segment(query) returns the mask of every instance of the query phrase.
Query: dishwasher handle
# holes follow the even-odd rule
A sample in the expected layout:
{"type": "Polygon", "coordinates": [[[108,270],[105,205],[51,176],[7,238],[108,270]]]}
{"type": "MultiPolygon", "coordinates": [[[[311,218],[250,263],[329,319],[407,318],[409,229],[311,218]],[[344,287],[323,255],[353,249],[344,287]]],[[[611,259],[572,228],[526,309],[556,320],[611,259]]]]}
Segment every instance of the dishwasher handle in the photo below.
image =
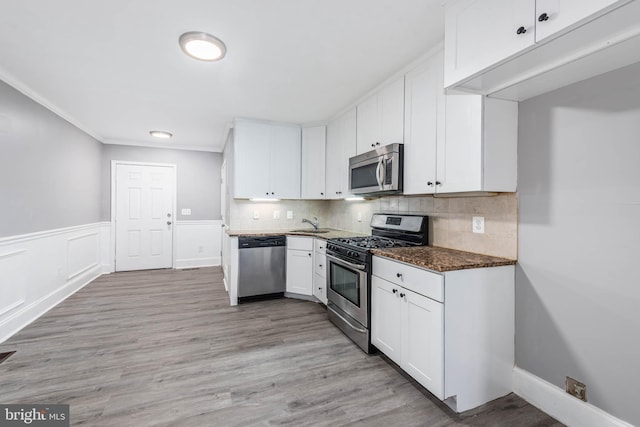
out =
{"type": "Polygon", "coordinates": [[[248,236],[244,237],[242,236],[238,238],[238,248],[241,249],[256,248],[285,246],[286,242],[286,236],[248,236]]]}

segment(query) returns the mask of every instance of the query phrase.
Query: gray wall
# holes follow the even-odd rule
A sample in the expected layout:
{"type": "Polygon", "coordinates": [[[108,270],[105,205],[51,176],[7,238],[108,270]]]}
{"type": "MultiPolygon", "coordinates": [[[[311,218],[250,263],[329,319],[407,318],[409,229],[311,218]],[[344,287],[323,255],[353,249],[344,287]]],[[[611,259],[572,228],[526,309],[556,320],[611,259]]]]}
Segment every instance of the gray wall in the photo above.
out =
{"type": "Polygon", "coordinates": [[[101,219],[109,222],[111,214],[111,160],[118,160],[159,163],[172,163],[177,165],[177,206],[178,220],[221,220],[220,209],[220,175],[222,160],[222,153],[162,149],[114,145],[104,145],[102,152],[102,188],[101,219]],[[179,211],[183,208],[191,208],[192,216],[182,216],[179,211]]]}
{"type": "Polygon", "coordinates": [[[588,402],[634,425],[640,425],[640,282],[638,276],[640,257],[640,63],[522,102],[519,111],[519,262],[516,279],[516,362],[518,366],[562,388],[567,375],[586,383],[588,402]]]}
{"type": "Polygon", "coordinates": [[[100,221],[100,170],[101,144],[61,118],[4,83],[0,81],[0,237],[9,236],[92,223],[100,221]]]}

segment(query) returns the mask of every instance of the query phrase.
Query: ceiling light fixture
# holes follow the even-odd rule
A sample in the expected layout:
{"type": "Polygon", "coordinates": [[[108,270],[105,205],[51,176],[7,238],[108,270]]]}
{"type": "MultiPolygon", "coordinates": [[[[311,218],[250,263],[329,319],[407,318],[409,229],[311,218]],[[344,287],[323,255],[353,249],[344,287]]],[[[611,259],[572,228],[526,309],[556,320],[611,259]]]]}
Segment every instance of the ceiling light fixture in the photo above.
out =
{"type": "Polygon", "coordinates": [[[154,130],[149,132],[150,135],[156,138],[165,139],[169,139],[173,137],[172,133],[164,131],[154,130]]]}
{"type": "Polygon", "coordinates": [[[226,53],[226,46],[220,39],[210,34],[202,32],[188,32],[181,35],[179,39],[180,46],[184,53],[196,59],[204,61],[216,61],[222,59],[226,53]]]}

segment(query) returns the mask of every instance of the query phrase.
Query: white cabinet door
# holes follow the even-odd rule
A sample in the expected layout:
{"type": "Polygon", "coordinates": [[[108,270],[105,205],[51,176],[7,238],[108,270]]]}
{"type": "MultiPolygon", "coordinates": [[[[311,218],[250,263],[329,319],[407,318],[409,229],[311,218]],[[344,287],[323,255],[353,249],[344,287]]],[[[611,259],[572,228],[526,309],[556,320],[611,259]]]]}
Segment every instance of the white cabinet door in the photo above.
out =
{"type": "Polygon", "coordinates": [[[372,275],[371,296],[371,341],[377,348],[397,364],[401,364],[401,301],[399,295],[402,288],[378,277],[372,275]]]}
{"type": "Polygon", "coordinates": [[[312,295],[313,275],[313,253],[310,251],[287,250],[287,262],[286,271],[287,275],[286,282],[286,288],[287,292],[310,296],[312,295]]]}
{"type": "Polygon", "coordinates": [[[484,69],[509,57],[534,44],[535,32],[535,0],[456,0],[446,3],[445,22],[445,70],[444,85],[448,87],[484,69]]]}
{"type": "Polygon", "coordinates": [[[326,154],[326,125],[302,128],[302,149],[301,182],[301,199],[325,199],[325,176],[326,154]]]}
{"type": "Polygon", "coordinates": [[[381,145],[385,145],[404,142],[404,132],[405,82],[403,76],[382,89],[378,95],[378,111],[379,131],[379,141],[381,145]]]}
{"type": "Polygon", "coordinates": [[[356,153],[360,154],[388,144],[397,143],[403,143],[404,137],[404,76],[384,87],[377,93],[368,98],[357,106],[357,137],[356,153]]]}
{"type": "Polygon", "coordinates": [[[270,196],[282,199],[300,199],[301,150],[301,130],[299,127],[287,126],[272,126],[270,150],[271,157],[270,168],[270,196]]]}
{"type": "MultiPolygon", "coordinates": [[[[444,97],[442,86],[442,52],[439,52],[417,68],[409,72],[405,76],[404,161],[404,194],[431,194],[435,192],[437,143],[438,131],[437,127],[438,119],[438,104],[439,98],[444,97]]],[[[440,113],[444,115],[444,110],[440,113]]]]}
{"type": "Polygon", "coordinates": [[[442,193],[473,191],[482,191],[483,153],[482,139],[483,135],[483,100],[481,95],[455,94],[446,95],[445,139],[438,139],[437,174],[438,185],[436,191],[442,193]]]}
{"type": "Polygon", "coordinates": [[[331,199],[341,199],[348,196],[348,183],[349,177],[348,170],[349,158],[355,155],[356,149],[356,109],[354,108],[329,123],[327,127],[326,162],[326,198],[331,199]]]}
{"type": "Polygon", "coordinates": [[[234,128],[234,198],[269,198],[300,199],[301,142],[301,131],[299,126],[268,123],[243,119],[236,121],[234,128]]]}
{"type": "Polygon", "coordinates": [[[404,370],[432,393],[440,399],[444,399],[444,304],[433,300],[408,290],[401,288],[400,295],[402,310],[402,324],[401,328],[402,334],[401,365],[404,370]]]}
{"type": "Polygon", "coordinates": [[[376,147],[376,143],[381,144],[380,137],[380,125],[378,111],[378,95],[374,95],[357,105],[357,138],[356,153],[361,154],[365,152],[370,151],[376,147]]]}
{"type": "Polygon", "coordinates": [[[556,33],[608,7],[617,3],[623,3],[619,0],[536,0],[536,42],[541,41],[547,37],[556,33]]]}
{"type": "Polygon", "coordinates": [[[328,301],[327,301],[326,278],[318,274],[314,274],[313,287],[313,295],[320,301],[326,305],[328,301]]]}
{"type": "Polygon", "coordinates": [[[243,121],[235,123],[234,134],[234,181],[234,198],[268,197],[271,191],[269,187],[271,130],[269,126],[258,122],[243,121]]]}

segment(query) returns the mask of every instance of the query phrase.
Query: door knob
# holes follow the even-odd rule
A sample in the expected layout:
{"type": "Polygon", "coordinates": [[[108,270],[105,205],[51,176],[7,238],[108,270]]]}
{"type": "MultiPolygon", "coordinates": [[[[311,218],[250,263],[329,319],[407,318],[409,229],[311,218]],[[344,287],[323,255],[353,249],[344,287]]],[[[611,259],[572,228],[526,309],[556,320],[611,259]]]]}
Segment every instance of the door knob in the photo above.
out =
{"type": "Polygon", "coordinates": [[[167,221],[167,225],[169,226],[173,223],[171,221],[167,221]]]}
{"type": "Polygon", "coordinates": [[[517,29],[516,34],[521,35],[521,34],[525,34],[527,31],[525,27],[523,26],[522,26],[517,29]]]}
{"type": "Polygon", "coordinates": [[[538,17],[538,21],[541,22],[546,21],[550,18],[549,17],[547,13],[543,13],[538,17]]]}

